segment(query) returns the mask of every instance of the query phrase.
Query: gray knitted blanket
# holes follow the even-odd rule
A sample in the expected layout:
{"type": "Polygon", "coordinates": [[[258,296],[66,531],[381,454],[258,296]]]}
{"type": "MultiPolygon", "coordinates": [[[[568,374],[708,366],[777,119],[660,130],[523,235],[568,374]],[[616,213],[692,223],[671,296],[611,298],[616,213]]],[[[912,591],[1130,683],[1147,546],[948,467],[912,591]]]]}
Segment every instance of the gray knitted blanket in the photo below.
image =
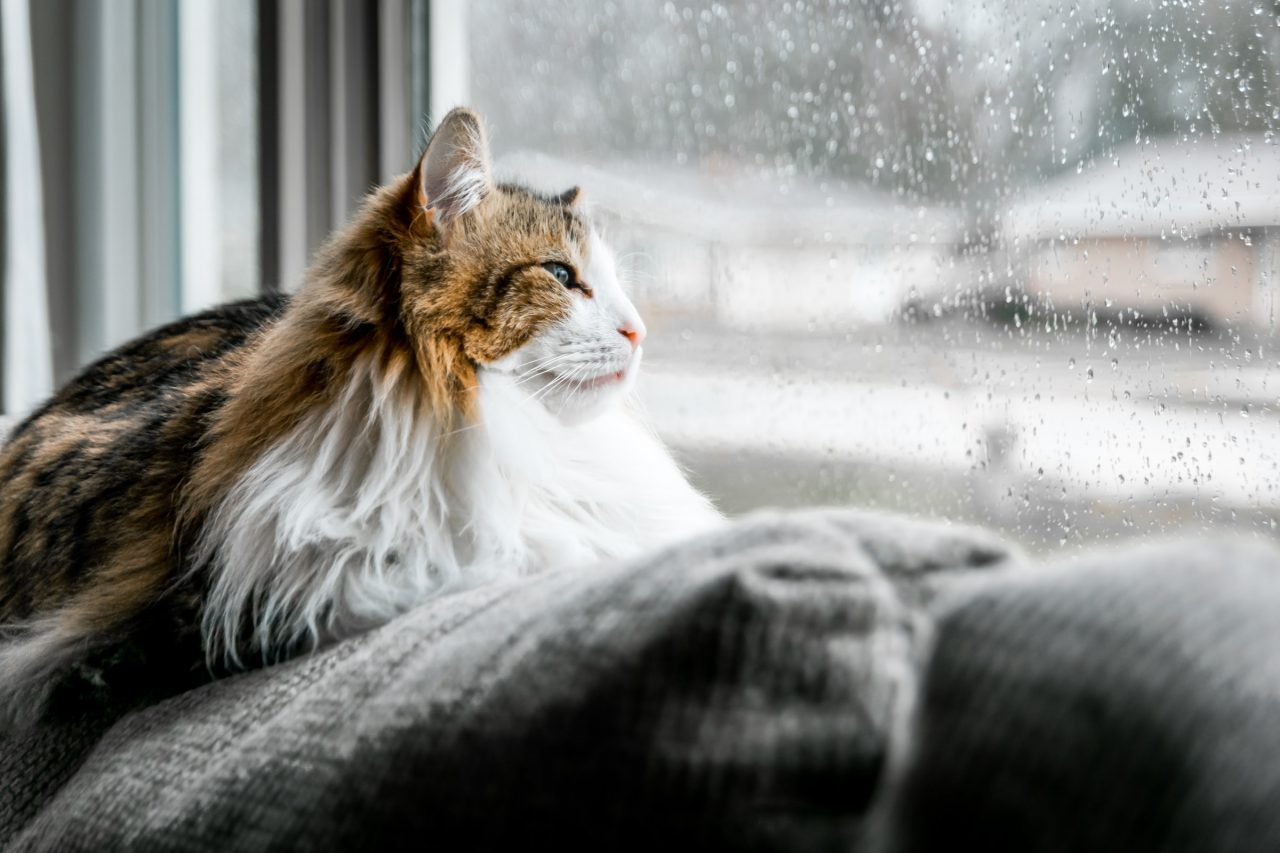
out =
{"type": "Polygon", "coordinates": [[[1261,546],[1203,546],[1122,554],[1076,569],[1032,569],[986,532],[840,510],[752,516],[719,532],[624,565],[548,573],[440,599],[362,637],[277,667],[223,680],[114,720],[89,713],[0,743],[0,846],[20,850],[496,849],[527,845],[599,850],[654,848],[820,850],[1045,849],[1266,849],[1280,842],[1271,804],[1280,789],[1280,771],[1265,767],[1280,736],[1280,688],[1273,640],[1280,639],[1280,555],[1261,546]]]}

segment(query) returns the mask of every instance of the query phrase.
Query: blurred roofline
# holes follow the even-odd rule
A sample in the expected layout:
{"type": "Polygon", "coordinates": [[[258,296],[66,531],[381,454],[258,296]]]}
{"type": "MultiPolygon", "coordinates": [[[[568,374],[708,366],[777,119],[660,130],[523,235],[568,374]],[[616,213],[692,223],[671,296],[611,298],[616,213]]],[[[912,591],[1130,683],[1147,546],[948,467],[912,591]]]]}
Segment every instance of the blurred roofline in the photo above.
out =
{"type": "Polygon", "coordinates": [[[1187,238],[1229,229],[1280,225],[1280,137],[1272,133],[1222,135],[1215,138],[1156,137],[1123,146],[1096,158],[1077,173],[1062,175],[1024,194],[1005,210],[1002,231],[1009,241],[1087,238],[1167,237],[1187,238]]]}
{"type": "Polygon", "coordinates": [[[792,177],[783,182],[762,180],[744,170],[713,177],[697,170],[621,161],[603,164],[571,162],[540,152],[521,150],[499,157],[496,171],[502,176],[541,191],[558,192],[576,184],[583,187],[589,205],[613,213],[629,222],[719,243],[793,246],[820,243],[843,245],[880,244],[950,244],[960,241],[965,221],[959,210],[941,206],[908,205],[887,193],[821,184],[808,178],[792,177]]]}

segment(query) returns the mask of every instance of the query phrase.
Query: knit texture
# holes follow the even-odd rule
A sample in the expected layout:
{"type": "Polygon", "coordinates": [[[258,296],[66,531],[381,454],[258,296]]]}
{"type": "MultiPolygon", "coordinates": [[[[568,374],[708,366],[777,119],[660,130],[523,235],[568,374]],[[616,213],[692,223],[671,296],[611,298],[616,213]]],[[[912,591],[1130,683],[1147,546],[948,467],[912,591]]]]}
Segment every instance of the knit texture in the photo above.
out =
{"type": "Polygon", "coordinates": [[[621,566],[552,572],[435,601],[370,634],[286,664],[211,684],[118,719],[92,708],[18,738],[0,738],[0,847],[22,850],[359,849],[389,847],[484,849],[549,844],[565,849],[759,849],[763,850],[1218,851],[1280,849],[1280,653],[1280,550],[1254,542],[1214,540],[1112,550],[1065,565],[1034,568],[986,532],[843,510],[754,516],[717,533],[621,566]]]}
{"type": "Polygon", "coordinates": [[[991,534],[850,511],[758,515],[625,565],[554,571],[437,600],[374,632],[286,664],[217,682],[123,717],[113,725],[92,715],[0,741],[0,842],[18,850],[376,849],[391,846],[479,849],[549,844],[568,849],[651,849],[660,843],[707,849],[848,849],[856,843],[881,779],[891,738],[905,719],[928,626],[924,611],[935,582],[955,572],[1009,564],[1016,557],[991,534]]]}
{"type": "Polygon", "coordinates": [[[1280,553],[1272,546],[1228,540],[1174,543],[1098,554],[1073,564],[1013,574],[956,602],[941,616],[903,769],[885,795],[884,822],[876,849],[896,851],[1280,851],[1280,586],[1280,553]]]}

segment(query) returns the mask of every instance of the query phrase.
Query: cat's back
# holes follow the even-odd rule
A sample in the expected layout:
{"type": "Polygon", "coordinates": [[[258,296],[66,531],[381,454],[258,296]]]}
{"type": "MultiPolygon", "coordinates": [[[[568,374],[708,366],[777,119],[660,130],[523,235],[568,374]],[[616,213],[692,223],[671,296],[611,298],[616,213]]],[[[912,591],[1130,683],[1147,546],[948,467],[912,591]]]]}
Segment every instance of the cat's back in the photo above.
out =
{"type": "Polygon", "coordinates": [[[51,413],[96,414],[106,417],[116,417],[156,401],[170,401],[172,394],[186,391],[192,383],[202,378],[211,365],[242,346],[248,338],[279,317],[288,303],[288,297],[278,294],[228,304],[167,324],[130,341],[91,364],[59,390],[50,400],[15,430],[10,439],[16,438],[51,413]]]}
{"type": "Polygon", "coordinates": [[[223,404],[237,355],[254,336],[283,313],[288,297],[272,296],[223,306],[167,325],[129,342],[90,365],[12,431],[0,453],[0,616],[15,617],[39,608],[42,599],[75,586],[130,538],[170,535],[175,506],[174,494],[198,453],[211,415],[223,404]]]}

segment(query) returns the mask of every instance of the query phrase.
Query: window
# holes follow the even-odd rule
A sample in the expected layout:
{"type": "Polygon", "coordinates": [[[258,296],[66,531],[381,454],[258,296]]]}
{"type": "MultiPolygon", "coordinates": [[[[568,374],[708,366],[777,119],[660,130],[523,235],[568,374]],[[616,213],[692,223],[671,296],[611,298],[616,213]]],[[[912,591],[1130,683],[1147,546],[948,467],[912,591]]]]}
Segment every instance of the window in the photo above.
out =
{"type": "Polygon", "coordinates": [[[1272,536],[1280,500],[1280,363],[1274,301],[1280,198],[1280,27],[1277,7],[1260,2],[1031,4],[786,2],[595,3],[483,0],[456,6],[449,33],[431,37],[468,46],[455,57],[469,72],[453,94],[474,103],[490,120],[500,163],[510,174],[557,189],[580,182],[604,221],[652,330],[642,396],[656,424],[705,487],[730,511],[774,504],[854,503],[993,524],[1032,549],[1053,550],[1142,533],[1228,526],[1272,536]]]}

